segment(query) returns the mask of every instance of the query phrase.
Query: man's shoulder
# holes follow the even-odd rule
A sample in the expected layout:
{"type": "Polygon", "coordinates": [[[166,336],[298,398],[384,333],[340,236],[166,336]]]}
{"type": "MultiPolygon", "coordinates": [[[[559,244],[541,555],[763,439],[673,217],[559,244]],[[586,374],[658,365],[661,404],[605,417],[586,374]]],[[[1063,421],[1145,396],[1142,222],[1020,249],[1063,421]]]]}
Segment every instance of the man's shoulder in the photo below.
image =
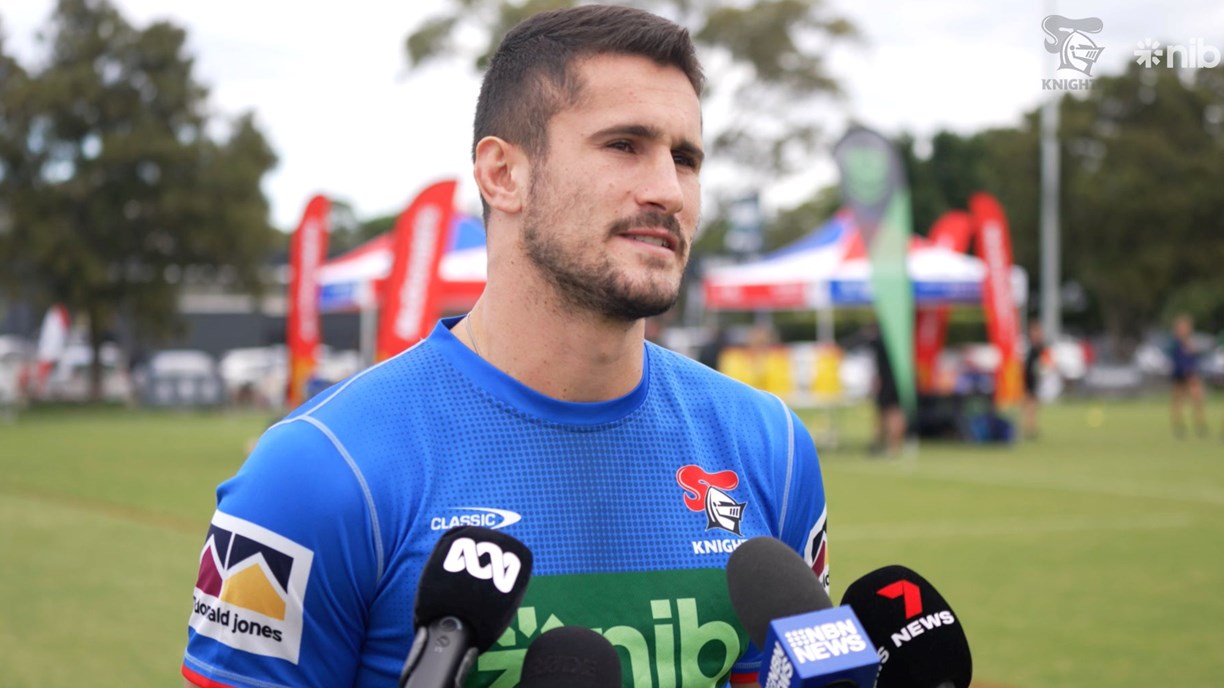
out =
{"type": "Polygon", "coordinates": [[[405,401],[410,401],[417,396],[401,392],[416,390],[421,392],[435,387],[446,377],[456,372],[426,339],[417,345],[386,360],[374,364],[323,390],[295,410],[293,415],[314,414],[321,412],[335,413],[347,410],[368,411],[372,401],[384,395],[394,395],[405,401]]]}
{"type": "Polygon", "coordinates": [[[652,352],[651,366],[657,366],[661,378],[691,396],[702,395],[716,403],[747,404],[777,409],[782,403],[778,397],[740,381],[684,355],[660,346],[648,343],[652,352]]]}

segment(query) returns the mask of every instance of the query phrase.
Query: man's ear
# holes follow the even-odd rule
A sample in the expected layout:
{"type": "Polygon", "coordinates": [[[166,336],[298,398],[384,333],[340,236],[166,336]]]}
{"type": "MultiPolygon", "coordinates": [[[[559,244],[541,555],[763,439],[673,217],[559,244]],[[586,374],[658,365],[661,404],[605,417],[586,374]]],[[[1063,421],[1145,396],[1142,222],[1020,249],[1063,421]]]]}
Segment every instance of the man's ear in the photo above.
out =
{"type": "Polygon", "coordinates": [[[529,168],[526,156],[519,147],[497,137],[487,136],[476,145],[474,168],[474,177],[482,197],[491,209],[510,215],[516,214],[522,210],[529,184],[529,168]]]}

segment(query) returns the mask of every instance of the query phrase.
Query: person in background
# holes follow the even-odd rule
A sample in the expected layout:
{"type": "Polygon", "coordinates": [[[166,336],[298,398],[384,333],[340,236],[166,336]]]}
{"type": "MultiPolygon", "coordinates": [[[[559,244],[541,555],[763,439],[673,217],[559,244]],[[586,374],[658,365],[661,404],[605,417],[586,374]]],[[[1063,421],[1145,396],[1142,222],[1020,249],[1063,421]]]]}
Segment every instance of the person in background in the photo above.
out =
{"type": "Polygon", "coordinates": [[[1191,411],[1197,432],[1201,436],[1206,436],[1209,432],[1205,413],[1204,390],[1198,367],[1198,353],[1192,339],[1194,331],[1193,321],[1188,314],[1180,314],[1173,321],[1173,337],[1170,347],[1169,355],[1171,364],[1171,411],[1173,432],[1178,438],[1186,436],[1186,426],[1182,407],[1188,401],[1191,407],[1191,411]]]}
{"type": "Polygon", "coordinates": [[[1023,373],[1024,395],[1022,405],[1022,432],[1027,439],[1036,439],[1039,431],[1039,413],[1040,401],[1038,393],[1041,372],[1048,364],[1048,347],[1045,341],[1043,326],[1039,320],[1031,319],[1028,325],[1028,349],[1024,362],[1023,373]]]}
{"type": "Polygon", "coordinates": [[[881,334],[877,323],[873,322],[867,325],[868,338],[874,354],[876,373],[873,384],[873,391],[875,410],[875,443],[872,449],[873,453],[883,453],[889,456],[899,456],[904,446],[907,425],[905,413],[900,404],[899,394],[892,366],[881,334]]]}
{"type": "Polygon", "coordinates": [[[719,370],[719,359],[723,351],[728,344],[727,329],[721,326],[714,326],[707,340],[700,348],[698,355],[698,361],[714,370],[719,370]]]}

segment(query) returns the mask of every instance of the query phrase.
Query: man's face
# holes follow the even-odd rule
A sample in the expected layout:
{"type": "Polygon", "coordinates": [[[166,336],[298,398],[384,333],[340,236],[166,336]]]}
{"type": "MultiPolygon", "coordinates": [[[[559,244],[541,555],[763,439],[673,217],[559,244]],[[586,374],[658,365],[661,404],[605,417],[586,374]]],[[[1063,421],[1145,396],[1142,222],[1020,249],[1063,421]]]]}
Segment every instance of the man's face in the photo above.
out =
{"type": "Polygon", "coordinates": [[[531,184],[525,212],[522,248],[532,264],[555,288],[566,304],[605,317],[629,321],[662,313],[675,303],[698,220],[700,200],[701,118],[699,98],[683,72],[637,56],[603,55],[583,60],[576,66],[584,86],[577,104],[555,114],[548,126],[548,153],[532,162],[531,184]]]}

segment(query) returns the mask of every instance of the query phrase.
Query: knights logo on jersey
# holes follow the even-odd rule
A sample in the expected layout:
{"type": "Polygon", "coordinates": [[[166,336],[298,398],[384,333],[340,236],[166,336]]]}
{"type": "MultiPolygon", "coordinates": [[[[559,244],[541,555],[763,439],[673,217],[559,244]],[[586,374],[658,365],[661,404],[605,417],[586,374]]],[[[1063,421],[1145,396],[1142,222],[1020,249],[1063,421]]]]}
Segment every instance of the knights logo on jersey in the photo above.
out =
{"type": "Polygon", "coordinates": [[[827,591],[829,587],[829,567],[827,545],[827,507],[809,532],[806,541],[804,552],[804,558],[822,583],[827,591]]]}
{"type": "Polygon", "coordinates": [[[704,512],[707,518],[706,530],[717,528],[742,536],[741,524],[747,502],[739,502],[727,492],[736,488],[739,483],[739,477],[734,471],[728,470],[711,473],[696,465],[686,465],[677,470],[676,481],[684,491],[684,503],[689,510],[696,512],[704,512]]]}

